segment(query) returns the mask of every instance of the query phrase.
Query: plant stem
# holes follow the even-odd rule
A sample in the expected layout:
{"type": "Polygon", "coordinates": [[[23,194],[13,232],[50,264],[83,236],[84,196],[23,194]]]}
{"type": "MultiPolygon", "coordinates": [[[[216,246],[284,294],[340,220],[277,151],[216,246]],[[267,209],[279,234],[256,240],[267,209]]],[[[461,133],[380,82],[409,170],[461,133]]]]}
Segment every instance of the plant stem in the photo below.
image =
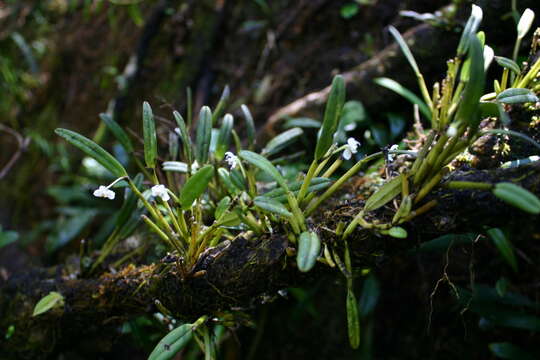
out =
{"type": "Polygon", "coordinates": [[[329,188],[318,198],[315,201],[315,202],[309,205],[305,212],[305,217],[309,216],[317,209],[320,204],[331,196],[351,177],[358,172],[363,165],[368,162],[374,159],[383,155],[383,152],[377,152],[368,156],[367,156],[360,160],[343,175],[329,188]]]}

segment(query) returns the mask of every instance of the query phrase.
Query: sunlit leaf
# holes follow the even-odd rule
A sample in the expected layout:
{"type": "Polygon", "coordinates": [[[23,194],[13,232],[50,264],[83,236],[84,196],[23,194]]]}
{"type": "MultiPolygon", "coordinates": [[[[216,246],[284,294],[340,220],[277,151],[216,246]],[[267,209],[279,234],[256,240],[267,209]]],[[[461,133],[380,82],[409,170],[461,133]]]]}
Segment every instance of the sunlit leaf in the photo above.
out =
{"type": "Polygon", "coordinates": [[[295,142],[304,133],[302,129],[298,127],[289,129],[270,140],[262,151],[262,154],[269,156],[273,155],[279,152],[287,147],[291,144],[295,142]]]}
{"type": "Polygon", "coordinates": [[[258,207],[269,212],[289,218],[292,217],[292,213],[283,205],[279,202],[271,198],[266,197],[262,196],[258,196],[254,198],[254,204],[258,207]]]}
{"type": "Polygon", "coordinates": [[[59,293],[52,290],[49,294],[44,297],[35,305],[32,316],[37,316],[46,312],[50,310],[55,307],[59,307],[63,306],[64,302],[64,297],[59,293]]]}
{"type": "Polygon", "coordinates": [[[365,204],[364,211],[372,211],[377,209],[383,206],[389,202],[397,196],[401,191],[402,175],[399,175],[386,183],[381,187],[373,194],[370,197],[365,204]]]}
{"type": "Polygon", "coordinates": [[[144,146],[144,154],[145,158],[146,166],[150,168],[155,168],[156,161],[157,157],[157,138],[156,133],[154,116],[151,108],[148,102],[145,101],[143,104],[143,124],[144,146]]]}
{"type": "Polygon", "coordinates": [[[180,193],[179,200],[183,210],[187,210],[190,209],[196,199],[202,195],[208,186],[208,185],[214,174],[214,167],[211,165],[206,165],[200,169],[192,176],[188,179],[182,188],[180,193]]]}
{"type": "Polygon", "coordinates": [[[171,359],[181,350],[189,343],[192,337],[193,329],[193,324],[185,324],[178,327],[170,332],[164,337],[160,341],[156,346],[148,358],[148,360],[167,360],[171,359]]]}
{"type": "Polygon", "coordinates": [[[210,108],[205,106],[201,109],[197,125],[196,140],[196,158],[199,164],[202,165],[206,163],[208,159],[210,144],[211,140],[212,126],[212,114],[210,108]]]}
{"type": "Polygon", "coordinates": [[[339,75],[336,75],[333,80],[332,85],[326,106],[321,132],[317,142],[314,156],[316,161],[322,158],[333,143],[333,136],[336,131],[345,99],[345,83],[343,77],[339,75]]]}
{"type": "Polygon", "coordinates": [[[412,92],[397,82],[391,79],[382,77],[372,80],[377,84],[390,90],[400,95],[406,99],[413,104],[417,104],[421,113],[428,119],[431,119],[431,112],[429,108],[423,100],[417,96],[412,92]]]}
{"type": "Polygon", "coordinates": [[[320,253],[321,244],[320,240],[318,236],[315,232],[310,232],[306,231],[306,232],[301,233],[299,238],[298,243],[297,257],[296,257],[298,269],[302,272],[308,272],[313,268],[320,253]]]}
{"type": "Polygon", "coordinates": [[[59,128],[55,130],[56,134],[62,137],[67,141],[78,148],[97,161],[114,175],[114,176],[119,177],[127,176],[127,172],[119,162],[109,153],[91,140],[75,132],[65,129],[59,128]]]}

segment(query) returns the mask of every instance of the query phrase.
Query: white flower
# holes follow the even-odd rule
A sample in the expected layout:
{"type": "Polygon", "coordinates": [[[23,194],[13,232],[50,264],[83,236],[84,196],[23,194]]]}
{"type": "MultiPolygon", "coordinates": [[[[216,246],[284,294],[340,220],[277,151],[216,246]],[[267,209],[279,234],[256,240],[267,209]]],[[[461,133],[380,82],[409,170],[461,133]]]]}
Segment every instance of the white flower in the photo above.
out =
{"type": "Polygon", "coordinates": [[[345,145],[345,149],[343,152],[343,157],[346,161],[347,160],[351,159],[352,155],[353,154],[357,153],[358,149],[358,146],[362,145],[361,144],[361,143],[355,139],[351,137],[347,140],[347,144],[345,145]]]}
{"type": "Polygon", "coordinates": [[[191,172],[194,173],[199,169],[199,165],[197,161],[195,160],[191,165],[191,172]]]}
{"type": "MultiPolygon", "coordinates": [[[[388,160],[388,162],[392,162],[394,159],[396,155],[395,154],[391,154],[389,153],[387,158],[388,160]]],[[[389,150],[390,151],[398,150],[399,146],[395,144],[391,146],[389,150]]]]}
{"type": "Polygon", "coordinates": [[[109,189],[108,187],[102,185],[92,193],[96,197],[109,198],[107,199],[113,200],[115,197],[115,192],[109,189]]]}
{"type": "Polygon", "coordinates": [[[225,155],[225,160],[228,164],[229,165],[231,170],[235,168],[238,165],[239,161],[238,157],[231,152],[226,152],[225,155]]]}
{"type": "Polygon", "coordinates": [[[160,184],[152,187],[151,190],[152,196],[156,197],[160,197],[163,201],[168,201],[170,198],[170,196],[167,189],[164,185],[160,184]]]}

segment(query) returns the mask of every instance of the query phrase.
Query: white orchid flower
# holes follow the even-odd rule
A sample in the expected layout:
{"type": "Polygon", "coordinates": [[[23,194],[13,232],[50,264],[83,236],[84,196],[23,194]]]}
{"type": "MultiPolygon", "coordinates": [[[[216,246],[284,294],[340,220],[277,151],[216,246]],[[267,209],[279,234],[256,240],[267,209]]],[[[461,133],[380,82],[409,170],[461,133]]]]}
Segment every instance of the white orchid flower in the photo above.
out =
{"type": "Polygon", "coordinates": [[[160,184],[153,186],[151,189],[152,196],[156,197],[160,197],[163,201],[168,201],[170,198],[170,196],[167,189],[164,185],[160,184]]]}
{"type": "Polygon", "coordinates": [[[343,151],[343,155],[342,155],[345,160],[347,160],[351,159],[352,155],[358,152],[358,148],[361,144],[360,142],[355,139],[351,137],[347,140],[347,144],[345,146],[345,150],[343,151]]]}
{"type": "Polygon", "coordinates": [[[226,152],[225,155],[225,160],[228,164],[229,165],[231,170],[237,167],[239,163],[239,161],[238,157],[231,152],[226,152]]]}
{"type": "MultiPolygon", "coordinates": [[[[388,153],[388,158],[387,156],[388,162],[393,162],[396,155],[388,153]]],[[[389,151],[393,151],[398,150],[399,146],[396,144],[395,144],[390,147],[389,151]]]]}
{"type": "Polygon", "coordinates": [[[99,188],[94,191],[93,194],[96,197],[106,198],[112,200],[115,198],[115,192],[111,190],[108,187],[101,185],[100,184],[99,188]]]}

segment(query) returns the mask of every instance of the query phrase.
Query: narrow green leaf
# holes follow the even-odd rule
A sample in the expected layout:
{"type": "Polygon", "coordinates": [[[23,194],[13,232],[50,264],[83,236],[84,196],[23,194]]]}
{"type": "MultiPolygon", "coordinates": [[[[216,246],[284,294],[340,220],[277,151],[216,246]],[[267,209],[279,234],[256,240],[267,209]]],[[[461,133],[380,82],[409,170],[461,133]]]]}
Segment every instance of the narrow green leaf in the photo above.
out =
{"type": "Polygon", "coordinates": [[[308,272],[313,268],[320,253],[321,244],[320,240],[318,236],[315,232],[310,232],[306,231],[302,233],[301,232],[298,243],[297,258],[296,257],[298,269],[302,272],[308,272]]]}
{"type": "Polygon", "coordinates": [[[19,234],[15,231],[4,231],[2,230],[2,226],[0,226],[0,249],[18,240],[19,236],[19,234]]]}
{"type": "Polygon", "coordinates": [[[304,128],[312,128],[317,129],[321,127],[321,123],[319,121],[309,118],[304,117],[302,118],[293,118],[286,120],[283,126],[284,128],[288,129],[297,127],[304,128]]]}
{"type": "Polygon", "coordinates": [[[64,302],[64,297],[59,293],[52,290],[49,294],[44,297],[35,305],[32,316],[37,316],[46,312],[50,310],[55,307],[63,306],[64,302]]]}
{"type": "Polygon", "coordinates": [[[358,304],[359,306],[359,310],[364,317],[369,316],[374,310],[378,302],[380,294],[380,287],[379,283],[374,275],[370,274],[366,279],[363,284],[361,292],[361,296],[358,304]]]}
{"type": "Polygon", "coordinates": [[[230,96],[230,90],[228,85],[226,85],[222,93],[219,101],[212,116],[212,124],[216,123],[218,118],[220,117],[224,110],[230,96]]]}
{"type": "Polygon", "coordinates": [[[258,196],[254,198],[254,204],[258,207],[269,212],[289,218],[293,216],[291,212],[288,211],[286,207],[279,202],[273,199],[262,196],[258,196]]]}
{"type": "Polygon", "coordinates": [[[170,332],[164,337],[160,341],[156,346],[150,355],[148,360],[170,360],[181,350],[188,344],[192,337],[193,328],[193,324],[185,324],[178,327],[170,332]]]}
{"type": "Polygon", "coordinates": [[[360,346],[360,324],[359,315],[356,298],[351,288],[347,292],[346,305],[347,316],[348,328],[348,332],[349,340],[351,348],[356,349],[360,346]]]}
{"type": "Polygon", "coordinates": [[[246,123],[246,128],[248,143],[249,147],[252,148],[254,144],[255,140],[255,127],[253,117],[248,107],[244,104],[242,104],[241,107],[242,112],[243,112],[246,123]]]}
{"type": "Polygon", "coordinates": [[[183,210],[186,210],[190,209],[195,200],[203,194],[207,187],[214,174],[214,169],[212,165],[206,165],[200,169],[192,176],[187,180],[182,189],[180,193],[179,200],[183,210]]]}
{"type": "Polygon", "coordinates": [[[413,104],[417,104],[421,113],[428,119],[431,119],[431,112],[426,103],[412,92],[397,82],[391,79],[382,77],[374,79],[374,82],[379,85],[393,91],[398,94],[405,98],[413,104]]]}
{"type": "Polygon", "coordinates": [[[533,214],[540,214],[540,201],[536,195],[518,185],[512,183],[504,182],[502,183],[498,183],[493,190],[493,194],[503,201],[524,211],[533,214]]]}
{"type": "Polygon", "coordinates": [[[285,191],[289,190],[286,182],[284,178],[272,163],[264,157],[260,155],[250,151],[246,150],[242,150],[237,154],[244,160],[263,171],[272,177],[285,191]]]}
{"type": "Polygon", "coordinates": [[[224,168],[219,168],[218,171],[218,175],[221,182],[225,188],[228,193],[234,195],[238,193],[242,190],[245,189],[245,183],[243,182],[241,183],[241,187],[236,186],[233,182],[231,178],[231,174],[224,168]]]}
{"type": "Polygon", "coordinates": [[[143,126],[144,148],[145,161],[148,168],[155,168],[156,161],[157,155],[157,138],[156,133],[154,116],[151,108],[148,102],[144,101],[143,104],[143,126]]]}
{"type": "Polygon", "coordinates": [[[333,136],[336,131],[341,114],[342,109],[345,101],[345,83],[343,77],[340,75],[336,75],[333,80],[332,85],[326,106],[321,132],[315,150],[315,160],[318,160],[324,156],[333,142],[333,136]]]}
{"type": "Polygon", "coordinates": [[[469,136],[471,136],[478,131],[478,126],[480,121],[479,110],[479,100],[483,93],[485,80],[483,52],[478,36],[472,35],[469,43],[470,75],[462,95],[462,99],[456,114],[456,118],[459,122],[467,124],[472,132],[469,136]]]}
{"type": "Polygon", "coordinates": [[[504,259],[512,268],[517,273],[517,262],[512,245],[511,244],[506,237],[504,233],[501,229],[497,228],[493,228],[486,231],[491,238],[504,259]]]}
{"type": "Polygon", "coordinates": [[[262,154],[269,156],[273,155],[279,152],[284,149],[288,146],[293,143],[304,133],[302,129],[298,127],[288,130],[278,135],[269,141],[266,146],[262,151],[262,154]]]}
{"type": "Polygon", "coordinates": [[[127,153],[133,153],[134,149],[132,142],[127,134],[120,126],[116,121],[114,121],[110,115],[102,112],[99,116],[100,116],[101,120],[106,124],[107,128],[111,131],[113,135],[119,142],[124,148],[127,153]]]}
{"type": "Polygon", "coordinates": [[[228,196],[226,196],[222,198],[217,205],[214,214],[214,218],[216,219],[218,219],[222,216],[229,206],[231,202],[231,198],[228,196]]]}
{"type": "Polygon", "coordinates": [[[404,39],[397,29],[393,26],[389,26],[389,30],[391,34],[394,38],[398,44],[403,54],[404,54],[415,74],[421,74],[419,68],[413,55],[409,47],[404,39]]]}
{"type": "Polygon", "coordinates": [[[507,104],[515,104],[531,102],[536,102],[540,101],[539,99],[532,90],[524,88],[510,88],[503,91],[496,96],[496,101],[507,104]]]}
{"type": "Polygon", "coordinates": [[[196,140],[196,158],[199,164],[202,165],[206,163],[208,159],[210,144],[211,140],[212,122],[212,113],[209,107],[205,106],[201,109],[197,125],[196,140]]]}
{"type": "Polygon", "coordinates": [[[366,212],[375,210],[383,206],[389,202],[397,196],[401,191],[402,175],[399,175],[386,183],[381,187],[373,194],[369,197],[365,204],[364,211],[366,212]]]}
{"type": "Polygon", "coordinates": [[[109,153],[91,140],[75,132],[65,129],[59,128],[55,130],[56,134],[62,137],[67,141],[81,150],[89,156],[93,158],[108,170],[116,177],[120,177],[127,176],[127,172],[119,162],[109,153]]]}
{"type": "Polygon", "coordinates": [[[163,162],[162,167],[164,171],[169,171],[173,172],[186,173],[188,172],[188,166],[186,163],[177,161],[165,161],[167,162],[163,162]]]}
{"type": "Polygon", "coordinates": [[[521,71],[517,63],[510,59],[505,57],[495,56],[495,60],[499,65],[512,71],[517,75],[519,75],[520,71],[521,71]]]}
{"type": "Polygon", "coordinates": [[[219,131],[217,140],[216,151],[215,156],[218,161],[221,161],[229,147],[231,136],[232,129],[234,124],[234,120],[232,114],[226,114],[223,119],[222,125],[219,131]]]}
{"type": "Polygon", "coordinates": [[[396,226],[391,228],[388,231],[388,235],[389,235],[395,238],[405,239],[408,235],[406,230],[405,229],[401,227],[396,226]]]}
{"type": "Polygon", "coordinates": [[[489,349],[496,357],[504,359],[515,360],[533,360],[538,358],[520,348],[508,342],[502,343],[493,343],[489,344],[489,349]]]}
{"type": "Polygon", "coordinates": [[[473,36],[476,38],[475,34],[477,33],[478,29],[483,17],[483,13],[482,9],[478,6],[473,4],[472,7],[471,14],[466,24],[461,37],[459,44],[458,43],[457,55],[461,56],[465,54],[469,48],[470,42],[473,36]]]}
{"type": "MultiPolygon", "coordinates": [[[[332,179],[317,177],[311,180],[308,190],[309,193],[326,188],[332,183],[332,179]]],[[[265,196],[281,202],[286,200],[286,192],[283,188],[279,187],[263,194],[265,196]]],[[[288,184],[290,190],[293,194],[297,195],[303,183],[303,179],[302,181],[295,181],[288,184]]]]}
{"type": "Polygon", "coordinates": [[[173,115],[178,126],[179,135],[181,140],[183,149],[184,155],[189,163],[192,163],[193,159],[192,148],[192,144],[183,118],[179,112],[175,111],[174,110],[173,115]]]}
{"type": "Polygon", "coordinates": [[[168,133],[169,150],[169,154],[170,158],[174,161],[177,159],[179,151],[179,137],[177,133],[172,131],[168,133]]]}

